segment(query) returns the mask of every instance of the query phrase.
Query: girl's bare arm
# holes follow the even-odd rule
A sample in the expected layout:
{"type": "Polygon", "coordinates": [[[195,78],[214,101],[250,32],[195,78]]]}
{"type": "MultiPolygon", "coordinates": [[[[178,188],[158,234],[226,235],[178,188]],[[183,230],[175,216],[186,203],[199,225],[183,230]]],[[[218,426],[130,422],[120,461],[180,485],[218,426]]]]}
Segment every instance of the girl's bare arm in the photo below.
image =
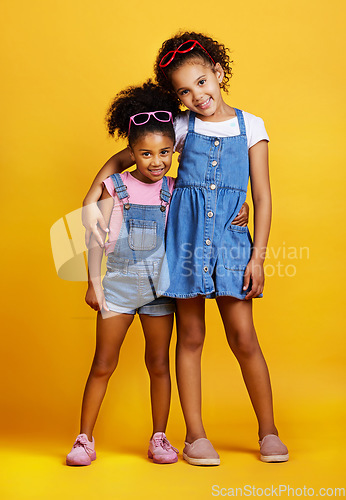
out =
{"type": "Polygon", "coordinates": [[[272,209],[268,160],[268,141],[262,140],[249,149],[250,169],[251,188],[254,207],[254,229],[253,250],[251,259],[246,269],[244,276],[244,289],[248,289],[250,278],[252,281],[252,286],[251,290],[246,296],[247,300],[262,293],[264,284],[264,272],[263,267],[269,235],[271,222],[271,213],[272,209]]]}
{"type": "Polygon", "coordinates": [[[82,222],[86,230],[85,239],[87,247],[88,245],[89,247],[90,237],[93,234],[98,244],[103,247],[102,237],[98,229],[98,224],[103,231],[107,232],[107,225],[102,214],[97,205],[97,201],[99,200],[102,193],[102,183],[106,178],[115,173],[120,173],[134,164],[133,160],[131,159],[129,147],[112,156],[109,160],[108,160],[96,176],[86,196],[83,201],[82,222]]]}
{"type": "MultiPolygon", "coordinates": [[[[88,305],[96,310],[108,309],[105,303],[101,279],[101,265],[103,253],[103,250],[96,241],[95,236],[91,235],[88,255],[88,287],[85,299],[88,305]]],[[[106,223],[108,226],[113,207],[113,199],[109,194],[106,188],[104,187],[100,201],[100,210],[106,223]]],[[[101,236],[103,244],[106,238],[106,232],[101,230],[101,236]]]]}

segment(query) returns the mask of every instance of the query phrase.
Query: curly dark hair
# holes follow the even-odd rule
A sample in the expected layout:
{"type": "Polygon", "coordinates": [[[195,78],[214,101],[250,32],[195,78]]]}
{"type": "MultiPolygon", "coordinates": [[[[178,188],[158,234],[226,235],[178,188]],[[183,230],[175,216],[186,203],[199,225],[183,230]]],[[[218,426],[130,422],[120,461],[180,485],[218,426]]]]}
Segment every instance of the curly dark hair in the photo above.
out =
{"type": "Polygon", "coordinates": [[[149,132],[153,133],[158,132],[168,136],[175,142],[175,135],[172,122],[161,122],[157,120],[152,116],[146,124],[138,126],[131,126],[130,131],[128,135],[130,117],[138,113],[163,110],[172,112],[173,121],[179,111],[179,105],[175,97],[165,91],[150,79],[141,86],[130,86],[118,93],[113,100],[106,114],[106,121],[108,132],[113,138],[116,132],[119,137],[128,138],[130,146],[134,144],[140,136],[142,136],[149,132]]]}
{"type": "Polygon", "coordinates": [[[232,69],[231,64],[233,63],[228,54],[229,50],[222,44],[203,34],[194,32],[178,32],[175,36],[165,41],[162,45],[155,62],[154,69],[157,82],[166,92],[173,93],[172,86],[170,80],[170,76],[172,72],[181,66],[188,60],[192,60],[198,58],[202,60],[214,68],[213,62],[208,55],[209,54],[215,63],[219,62],[224,71],[224,77],[223,81],[219,86],[227,92],[229,81],[232,76],[232,69]],[[197,40],[208,53],[208,54],[197,45],[192,51],[182,54],[178,52],[172,62],[162,71],[159,64],[164,55],[171,51],[177,49],[180,45],[189,40],[197,40]]]}

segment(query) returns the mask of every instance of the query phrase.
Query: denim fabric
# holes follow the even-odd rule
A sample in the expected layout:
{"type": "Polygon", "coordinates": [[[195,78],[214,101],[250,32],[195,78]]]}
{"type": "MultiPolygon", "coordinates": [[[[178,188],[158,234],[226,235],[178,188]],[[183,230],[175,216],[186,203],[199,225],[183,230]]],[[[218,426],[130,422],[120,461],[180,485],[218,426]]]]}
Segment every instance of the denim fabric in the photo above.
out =
{"type": "Polygon", "coordinates": [[[168,314],[174,311],[174,301],[164,298],[158,299],[169,286],[169,276],[164,244],[166,219],[165,208],[170,198],[166,177],[164,176],[161,191],[161,205],[142,205],[129,203],[129,195],[126,187],[123,183],[119,174],[113,174],[112,178],[117,194],[123,205],[123,220],[119,235],[113,252],[108,254],[106,275],[103,280],[104,293],[107,304],[112,311],[131,314],[138,310],[139,313],[153,315],[168,314]]]}
{"type": "Polygon", "coordinates": [[[175,300],[169,297],[161,296],[149,303],[139,307],[136,309],[129,310],[128,308],[117,305],[107,302],[107,306],[108,306],[110,310],[118,313],[129,314],[142,314],[150,316],[163,316],[171,314],[175,312],[176,308],[175,304],[175,300]]]}
{"type": "Polygon", "coordinates": [[[244,299],[247,292],[242,290],[245,269],[251,256],[252,242],[248,228],[232,225],[232,221],[236,216],[245,200],[249,178],[249,163],[246,130],[242,111],[235,109],[239,123],[240,135],[220,138],[205,136],[194,132],[195,113],[190,112],[188,132],[186,137],[178,171],[178,176],[173,193],[168,216],[166,239],[166,248],[170,277],[170,285],[165,295],[178,298],[188,298],[203,294],[207,299],[223,295],[244,299]]]}

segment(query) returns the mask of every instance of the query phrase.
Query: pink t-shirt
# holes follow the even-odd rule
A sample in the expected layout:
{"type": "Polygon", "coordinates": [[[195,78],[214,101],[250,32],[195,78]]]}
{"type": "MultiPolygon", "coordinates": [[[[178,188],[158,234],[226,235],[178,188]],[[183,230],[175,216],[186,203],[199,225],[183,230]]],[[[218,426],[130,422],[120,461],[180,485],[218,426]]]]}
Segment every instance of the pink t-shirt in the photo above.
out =
{"type": "MultiPolygon", "coordinates": [[[[162,184],[162,180],[152,183],[145,183],[132,176],[130,172],[125,172],[120,175],[123,182],[127,187],[127,191],[129,195],[129,202],[131,203],[143,205],[161,205],[160,194],[162,184]]],[[[119,234],[123,219],[123,203],[117,196],[112,179],[109,177],[103,182],[108,192],[113,199],[114,203],[109,223],[109,228],[108,239],[105,245],[105,254],[107,255],[113,251],[119,234]]],[[[175,179],[167,176],[168,189],[172,195],[175,179]]],[[[169,206],[167,206],[166,212],[166,222],[167,220],[169,206]]]]}

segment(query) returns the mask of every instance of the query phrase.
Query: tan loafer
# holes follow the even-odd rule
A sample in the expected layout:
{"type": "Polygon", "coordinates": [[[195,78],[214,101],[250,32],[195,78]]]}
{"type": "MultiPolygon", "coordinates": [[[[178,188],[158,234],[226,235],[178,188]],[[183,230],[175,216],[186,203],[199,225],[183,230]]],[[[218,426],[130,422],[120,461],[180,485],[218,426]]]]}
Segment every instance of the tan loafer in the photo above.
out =
{"type": "Polygon", "coordinates": [[[199,438],[190,444],[185,441],[185,446],[183,452],[183,457],[188,463],[192,465],[205,466],[211,465],[213,466],[220,465],[220,458],[218,454],[209,440],[205,438],[199,438]]]}
{"type": "Polygon", "coordinates": [[[286,446],[282,442],[278,436],[273,434],[267,434],[263,439],[259,441],[260,449],[260,457],[261,461],[266,462],[283,462],[288,461],[289,457],[288,450],[286,446]]]}

